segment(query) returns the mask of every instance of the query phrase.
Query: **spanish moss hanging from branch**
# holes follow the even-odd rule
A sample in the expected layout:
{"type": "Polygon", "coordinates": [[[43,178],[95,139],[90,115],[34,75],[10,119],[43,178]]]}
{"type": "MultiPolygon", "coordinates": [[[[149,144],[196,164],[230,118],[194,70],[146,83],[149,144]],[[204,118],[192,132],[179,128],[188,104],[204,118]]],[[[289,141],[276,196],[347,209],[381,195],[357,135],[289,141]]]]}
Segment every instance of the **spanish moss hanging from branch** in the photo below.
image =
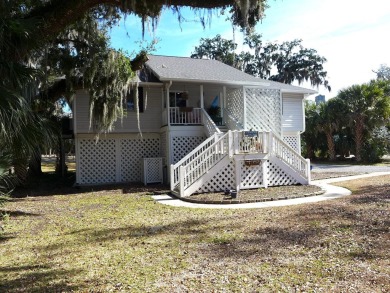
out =
{"type": "Polygon", "coordinates": [[[123,119],[123,102],[129,90],[135,75],[132,70],[130,59],[122,52],[110,50],[98,57],[85,72],[84,77],[86,82],[85,86],[89,88],[90,100],[90,127],[94,129],[97,133],[108,132],[112,131],[114,127],[114,123],[119,119],[123,119]]]}

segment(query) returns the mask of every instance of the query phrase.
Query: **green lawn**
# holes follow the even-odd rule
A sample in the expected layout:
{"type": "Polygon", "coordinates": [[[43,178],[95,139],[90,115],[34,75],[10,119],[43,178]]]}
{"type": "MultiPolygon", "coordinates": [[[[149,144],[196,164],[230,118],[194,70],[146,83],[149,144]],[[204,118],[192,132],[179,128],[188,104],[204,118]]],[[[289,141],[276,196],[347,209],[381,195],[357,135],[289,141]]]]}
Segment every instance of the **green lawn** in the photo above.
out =
{"type": "Polygon", "coordinates": [[[278,291],[295,292],[390,292],[390,250],[389,235],[390,203],[389,199],[390,175],[341,184],[354,190],[354,195],[342,199],[307,205],[279,208],[244,210],[222,210],[173,208],[156,203],[141,186],[136,190],[116,188],[94,191],[83,189],[62,194],[60,190],[52,195],[12,199],[2,208],[10,217],[2,223],[4,230],[0,235],[0,292],[109,292],[273,292],[278,291]]]}

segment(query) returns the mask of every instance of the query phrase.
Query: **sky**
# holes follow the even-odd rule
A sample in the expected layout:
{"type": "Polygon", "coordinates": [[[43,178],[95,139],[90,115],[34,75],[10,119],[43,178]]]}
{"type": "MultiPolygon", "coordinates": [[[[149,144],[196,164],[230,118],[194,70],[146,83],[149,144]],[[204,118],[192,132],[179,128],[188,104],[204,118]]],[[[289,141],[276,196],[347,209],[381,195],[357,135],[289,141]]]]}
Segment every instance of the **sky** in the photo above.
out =
{"type": "MultiPolygon", "coordinates": [[[[327,60],[324,67],[328,74],[328,79],[332,88],[331,92],[327,91],[325,87],[313,88],[328,99],[336,96],[339,90],[355,84],[359,84],[370,81],[376,76],[374,72],[382,64],[390,65],[390,0],[373,0],[369,1],[353,0],[268,0],[269,7],[265,12],[265,18],[256,27],[256,32],[262,34],[264,41],[290,41],[296,39],[303,39],[303,47],[316,49],[319,55],[324,56],[327,60]]],[[[188,57],[200,43],[200,38],[212,38],[219,34],[226,39],[233,39],[238,45],[238,52],[246,48],[242,45],[243,35],[237,29],[234,31],[230,22],[226,20],[226,16],[216,14],[212,15],[210,24],[203,28],[197,15],[192,11],[184,9],[183,14],[187,21],[179,23],[176,16],[169,10],[163,11],[158,24],[154,32],[146,27],[144,40],[142,36],[142,28],[140,19],[134,16],[129,16],[111,31],[111,43],[114,48],[126,50],[130,53],[139,51],[140,48],[157,39],[156,50],[151,54],[188,57]]],[[[303,83],[303,87],[312,88],[309,83],[303,83]]]]}

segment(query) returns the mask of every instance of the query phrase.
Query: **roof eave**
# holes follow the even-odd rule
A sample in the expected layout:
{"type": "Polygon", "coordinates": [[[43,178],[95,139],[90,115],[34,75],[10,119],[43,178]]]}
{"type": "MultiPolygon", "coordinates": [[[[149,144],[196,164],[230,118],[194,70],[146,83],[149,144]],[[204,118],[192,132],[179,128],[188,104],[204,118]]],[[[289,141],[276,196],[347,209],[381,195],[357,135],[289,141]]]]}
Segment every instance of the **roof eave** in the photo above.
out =
{"type": "Polygon", "coordinates": [[[173,78],[163,78],[159,76],[158,75],[159,80],[163,82],[167,82],[172,81],[178,82],[197,83],[215,84],[228,85],[250,86],[270,86],[270,83],[260,82],[237,81],[214,80],[205,80],[193,79],[173,78]]]}
{"type": "Polygon", "coordinates": [[[281,89],[281,92],[284,93],[300,93],[305,95],[309,95],[318,93],[317,91],[306,89],[308,90],[302,89],[303,90],[298,89],[294,90],[290,89],[281,89]]]}

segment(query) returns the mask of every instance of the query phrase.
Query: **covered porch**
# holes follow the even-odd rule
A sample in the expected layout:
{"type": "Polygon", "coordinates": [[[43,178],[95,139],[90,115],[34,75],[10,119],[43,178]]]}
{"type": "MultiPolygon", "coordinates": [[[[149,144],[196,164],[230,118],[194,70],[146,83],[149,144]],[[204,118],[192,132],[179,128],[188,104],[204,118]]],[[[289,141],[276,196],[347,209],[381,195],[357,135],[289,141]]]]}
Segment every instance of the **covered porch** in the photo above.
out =
{"type": "Polygon", "coordinates": [[[162,126],[204,125],[206,120],[210,118],[214,121],[215,124],[220,126],[225,124],[223,119],[224,111],[226,108],[226,96],[229,89],[227,86],[216,85],[212,85],[177,83],[167,83],[164,88],[162,102],[162,126]]]}

